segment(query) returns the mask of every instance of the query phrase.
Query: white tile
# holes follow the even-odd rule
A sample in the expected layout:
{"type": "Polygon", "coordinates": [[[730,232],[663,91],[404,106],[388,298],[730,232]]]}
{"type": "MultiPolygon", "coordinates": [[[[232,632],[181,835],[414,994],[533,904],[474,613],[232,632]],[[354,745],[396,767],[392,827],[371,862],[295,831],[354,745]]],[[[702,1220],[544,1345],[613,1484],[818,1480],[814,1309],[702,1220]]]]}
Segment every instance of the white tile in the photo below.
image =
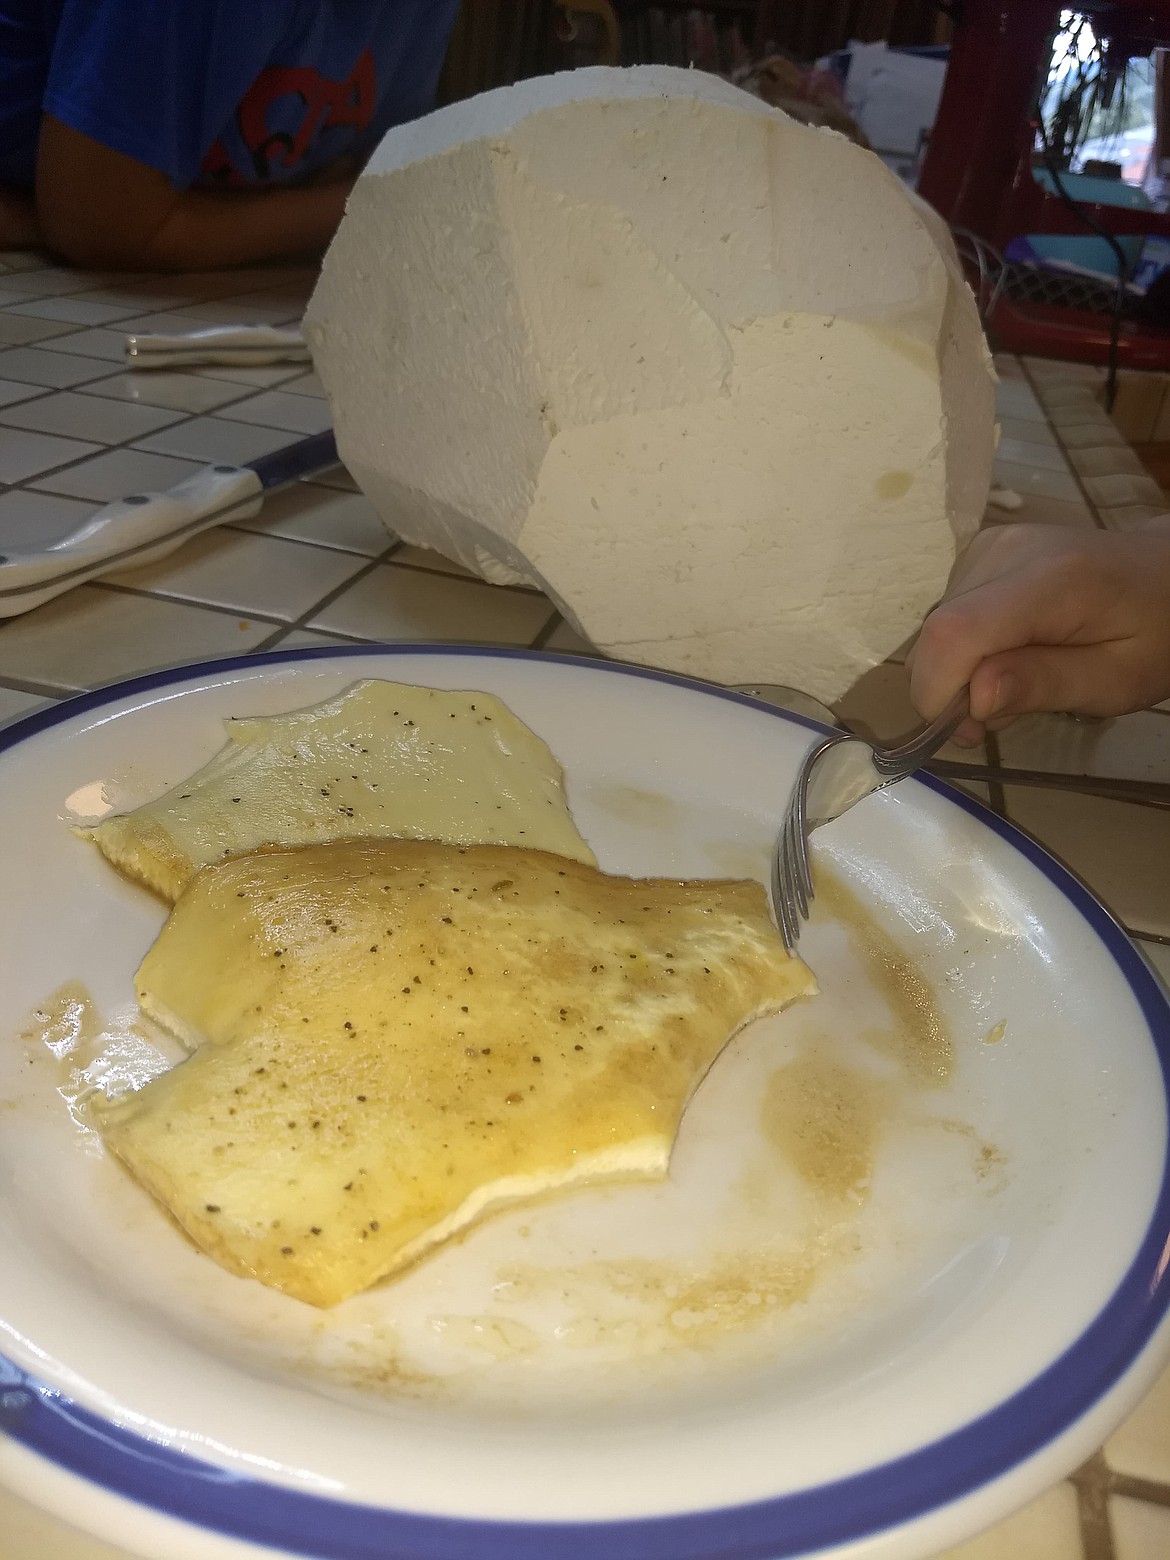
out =
{"type": "Polygon", "coordinates": [[[58,433],[109,444],[123,443],[141,437],[177,420],[182,414],[153,407],[126,404],[67,391],[44,397],[33,402],[0,410],[0,420],[9,425],[47,433],[58,433]]]}
{"type": "MultiPolygon", "coordinates": [[[[1059,438],[1062,428],[1073,427],[1083,429],[1095,423],[1104,430],[1110,426],[1110,419],[1103,411],[1095,398],[1084,388],[1073,387],[1061,392],[1045,392],[1046,411],[1049,420],[1057,431],[1059,438]]],[[[1108,442],[1106,437],[1100,442],[1108,442]]]]}
{"type": "Polygon", "coordinates": [[[0,308],[7,308],[33,299],[35,295],[26,291],[20,291],[10,290],[6,287],[0,295],[0,308]]]}
{"type": "Polygon", "coordinates": [[[1135,451],[1126,444],[1110,444],[1091,446],[1082,445],[1072,448],[1069,453],[1069,465],[1083,478],[1101,478],[1119,474],[1140,477],[1148,476],[1148,471],[1135,451]]]}
{"type": "Polygon", "coordinates": [[[107,377],[112,372],[109,365],[93,358],[53,351],[35,347],[16,347],[0,353],[0,374],[9,379],[47,388],[66,388],[107,377]]]}
{"type": "Polygon", "coordinates": [[[249,531],[310,542],[370,557],[380,556],[392,545],[393,538],[364,496],[319,487],[306,483],[299,483],[266,500],[263,510],[254,520],[241,522],[241,528],[249,531]]]}
{"type": "Polygon", "coordinates": [[[308,306],[319,275],[315,272],[312,277],[303,281],[284,284],[266,289],[264,295],[274,301],[281,301],[295,303],[303,309],[308,306]]]}
{"type": "Polygon", "coordinates": [[[44,298],[15,305],[7,311],[11,314],[63,322],[74,325],[91,326],[105,325],[134,313],[133,309],[115,304],[99,302],[88,298],[70,297],[44,298]]]}
{"type": "Polygon", "coordinates": [[[298,629],[287,632],[268,649],[316,648],[340,645],[351,645],[355,643],[354,639],[340,636],[327,634],[305,629],[298,629]]]}
{"type": "Polygon", "coordinates": [[[364,638],[399,641],[443,641],[528,646],[552,614],[551,604],[543,597],[382,564],[312,618],[308,626],[364,638]]]}
{"type": "Polygon", "coordinates": [[[1096,383],[1104,377],[1104,369],[1100,366],[1068,360],[1030,356],[1024,359],[1026,368],[1038,382],[1055,383],[1096,383]]]}
{"type": "Polygon", "coordinates": [[[156,453],[182,456],[206,462],[221,462],[237,464],[249,461],[295,442],[295,437],[284,431],[235,423],[211,416],[194,418],[138,441],[138,448],[156,453]]]}
{"type": "Polygon", "coordinates": [[[1084,478],[1084,484],[1089,500],[1105,509],[1126,505],[1152,505],[1165,512],[1166,498],[1157,484],[1150,476],[1119,473],[1113,475],[1084,478]]]}
{"type": "Polygon", "coordinates": [[[1077,526],[1092,529],[1097,528],[1093,512],[1083,501],[1075,503],[1034,493],[1021,495],[1022,507],[1012,511],[1000,510],[989,504],[985,518],[988,524],[1008,524],[1024,522],[1077,526]]]}
{"type": "MultiPolygon", "coordinates": [[[[125,335],[119,330],[98,327],[92,329],[75,331],[59,343],[59,349],[71,353],[119,363],[123,363],[125,359],[125,335]]],[[[56,346],[48,350],[59,350],[56,346]]],[[[61,327],[68,330],[72,327],[61,327]]]]}
{"type": "Polygon", "coordinates": [[[1076,1494],[1071,1484],[1062,1483],[1029,1505],[981,1535],[945,1552],[938,1560],[1084,1560],[1076,1494]]]}
{"type": "MultiPolygon", "coordinates": [[[[7,725],[47,703],[56,702],[51,699],[46,699],[41,695],[30,694],[16,689],[0,686],[0,727],[7,725]]],[[[4,1552],[0,1551],[0,1560],[4,1552]]]]}
{"type": "Polygon", "coordinates": [[[345,467],[340,463],[335,466],[302,479],[320,485],[344,491],[355,492],[360,491],[357,482],[345,467]]]}
{"type": "Polygon", "coordinates": [[[1002,763],[1010,767],[1161,782],[1170,786],[1170,723],[1161,714],[1141,712],[1107,720],[1080,720],[1064,715],[1030,715],[1017,720],[997,736],[1002,763]]]}
{"type": "Polygon", "coordinates": [[[1170,935],[1170,876],[1165,869],[1170,857],[1170,812],[1063,791],[1008,785],[1004,787],[1007,816],[1023,827],[1063,861],[1133,930],[1170,935]]]}
{"type": "Polygon", "coordinates": [[[324,388],[318,376],[315,371],[303,374],[287,382],[282,388],[285,392],[303,395],[323,397],[325,393],[324,388]]]}
{"type": "Polygon", "coordinates": [[[997,452],[997,460],[1061,472],[1068,472],[1068,460],[1055,442],[1035,441],[1026,441],[1013,437],[1003,436],[1000,441],[997,452]]]}
{"type": "Polygon", "coordinates": [[[136,316],[161,310],[165,311],[182,310],[183,305],[196,301],[196,296],[177,283],[172,286],[169,278],[160,278],[121,285],[111,285],[89,289],[77,296],[81,300],[116,306],[122,309],[123,314],[136,316]]]}
{"type": "Polygon", "coordinates": [[[1037,395],[1051,414],[1056,409],[1076,408],[1096,416],[1104,416],[1098,391],[1090,384],[1053,380],[1049,381],[1037,381],[1037,395]]]}
{"type": "Polygon", "coordinates": [[[100,450],[100,445],[79,440],[57,437],[16,429],[0,428],[0,481],[10,483],[20,482],[100,450]]]}
{"type": "Polygon", "coordinates": [[[192,315],[185,308],[176,310],[155,310],[130,316],[119,321],[119,329],[127,334],[186,334],[205,328],[207,322],[192,315]]]}
{"type": "Polygon", "coordinates": [[[290,362],[260,367],[233,367],[217,365],[191,370],[195,374],[257,388],[268,388],[305,373],[305,363],[290,362]]]}
{"type": "Polygon", "coordinates": [[[181,289],[197,302],[215,298],[227,298],[255,292],[264,288],[283,286],[300,280],[305,268],[253,268],[248,267],[229,270],[180,274],[164,279],[177,290],[181,289]]]}
{"type": "Polygon", "coordinates": [[[48,340],[52,338],[76,333],[77,327],[68,323],[21,316],[11,311],[0,311],[0,345],[21,345],[48,340]]]}
{"type": "Polygon", "coordinates": [[[602,654],[566,622],[562,620],[554,631],[542,646],[543,650],[596,657],[602,654]]]}
{"type": "Polygon", "coordinates": [[[1113,1532],[1115,1560],[1165,1560],[1170,1553],[1170,1506],[1158,1506],[1129,1498],[1113,1497],[1109,1503],[1110,1524],[1113,1532]]]}
{"type": "Polygon", "coordinates": [[[1045,413],[1033,392],[1026,384],[1014,382],[1002,382],[996,388],[996,405],[1000,415],[1028,421],[1045,421],[1045,413]]]}
{"type": "Polygon", "coordinates": [[[5,289],[10,283],[13,289],[42,296],[55,296],[85,291],[109,279],[107,273],[95,273],[69,268],[48,266],[7,276],[0,275],[0,290],[5,289]]]}
{"type": "Polygon", "coordinates": [[[0,677],[75,690],[94,686],[156,668],[246,651],[271,634],[273,625],[177,602],[84,585],[24,615],[8,620],[0,631],[0,677]]]}
{"type": "MultiPolygon", "coordinates": [[[[1105,1446],[1106,1461],[1114,1471],[1131,1477],[1170,1485],[1170,1371],[1166,1371],[1138,1407],[1105,1446]]],[[[1170,971],[1170,947],[1144,943],[1141,948],[1165,977],[1170,971]]]]}
{"type": "Polygon", "coordinates": [[[37,485],[40,489],[102,503],[140,492],[163,491],[196,472],[202,463],[144,453],[131,449],[113,449],[58,473],[45,477],[37,485]]]}
{"type": "Polygon", "coordinates": [[[1046,421],[1030,420],[1009,415],[999,417],[999,424],[1001,431],[1001,440],[1015,439],[1034,445],[1055,445],[1057,441],[1054,433],[1046,421]]]}
{"type": "Polygon", "coordinates": [[[171,370],[136,370],[112,374],[84,387],[84,394],[92,396],[175,410],[195,415],[212,411],[251,392],[246,387],[222,381],[197,377],[189,371],[171,370]]]}
{"type": "Polygon", "coordinates": [[[327,551],[298,543],[218,528],[198,535],[172,556],[158,563],[108,576],[113,582],[180,599],[291,621],[303,615],[365,564],[365,560],[346,553],[327,551]]]}
{"type": "Polygon", "coordinates": [[[133,1560],[129,1553],[83,1534],[74,1528],[7,1492],[0,1490],[0,1560],[133,1560]]]}
{"type": "Polygon", "coordinates": [[[1167,505],[1165,501],[1159,504],[1127,504],[1115,507],[1104,505],[1098,507],[1097,513],[1104,529],[1122,531],[1140,526],[1147,520],[1164,516],[1167,511],[1167,505]]]}
{"type": "Polygon", "coordinates": [[[192,305],[184,312],[206,324],[265,324],[282,325],[299,322],[304,310],[304,303],[284,298],[275,298],[263,293],[243,295],[232,300],[216,300],[192,305]]]}
{"type": "Polygon", "coordinates": [[[461,564],[436,550],[422,546],[403,543],[394,552],[392,561],[397,566],[418,568],[471,580],[481,579],[461,564]]]}
{"type": "Polygon", "coordinates": [[[31,385],[14,380],[0,378],[0,407],[14,404],[40,394],[42,387],[31,385]]]}
{"type": "MultiPolygon", "coordinates": [[[[1059,429],[1059,443],[1068,451],[1089,448],[1099,449],[1104,447],[1125,448],[1127,443],[1124,433],[1109,419],[1103,416],[1089,420],[1070,422],[1061,422],[1059,429]]],[[[1026,428],[1038,426],[1018,423],[1013,426],[1026,428]]]]}
{"type": "Polygon", "coordinates": [[[0,555],[11,549],[37,549],[52,545],[81,525],[94,511],[94,504],[37,492],[31,489],[21,489],[0,494],[0,555]]]}
{"type": "Polygon", "coordinates": [[[1035,494],[1075,502],[1083,502],[1083,494],[1075,478],[1066,470],[1055,470],[998,459],[995,465],[995,480],[997,484],[1015,490],[1022,495],[1035,494]]]}
{"type": "Polygon", "coordinates": [[[256,395],[224,411],[221,415],[226,418],[307,435],[325,431],[331,426],[332,419],[328,405],[322,400],[310,396],[289,394],[282,390],[273,390],[256,395]]]}

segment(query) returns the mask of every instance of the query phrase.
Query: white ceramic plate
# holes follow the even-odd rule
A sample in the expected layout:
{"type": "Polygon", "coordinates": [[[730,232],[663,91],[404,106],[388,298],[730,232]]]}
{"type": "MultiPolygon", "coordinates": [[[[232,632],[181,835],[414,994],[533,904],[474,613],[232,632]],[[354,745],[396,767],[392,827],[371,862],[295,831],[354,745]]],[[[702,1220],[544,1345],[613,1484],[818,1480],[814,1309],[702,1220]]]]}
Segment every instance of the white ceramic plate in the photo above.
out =
{"type": "Polygon", "coordinates": [[[471,1560],[930,1555],[1021,1503],[1093,1450],[1143,1391],[1168,1353],[1167,1001],[1151,972],[1103,909],[1042,851],[967,799],[927,781],[873,797],[820,835],[819,857],[846,881],[931,984],[957,1059],[945,1082],[916,1076],[906,981],[862,934],[822,919],[802,944],[823,995],[739,1036],[706,1079],[684,1123],[669,1185],[602,1189],[499,1217],[395,1283],[323,1314],[223,1272],[191,1249],[67,1111],[69,1070],[112,1042],[127,1056],[133,970],[164,919],[158,903],[122,880],[64,822],[132,804],[191,772],[221,746],[223,717],[302,708],[368,676],[498,693],[564,763],[574,816],[609,871],[674,875],[759,874],[811,725],[748,700],[654,673],[524,653],[366,648],[278,653],[152,675],[36,714],[0,735],[0,1343],[0,1479],[76,1523],[148,1556],[296,1555],[471,1560]],[[66,982],[83,981],[102,1016],[102,1035],[60,1060],[20,1033],[30,1011],[66,982]],[[816,1177],[816,1093],[845,1081],[847,1141],[869,1183],[861,1200],[816,1177]]]}

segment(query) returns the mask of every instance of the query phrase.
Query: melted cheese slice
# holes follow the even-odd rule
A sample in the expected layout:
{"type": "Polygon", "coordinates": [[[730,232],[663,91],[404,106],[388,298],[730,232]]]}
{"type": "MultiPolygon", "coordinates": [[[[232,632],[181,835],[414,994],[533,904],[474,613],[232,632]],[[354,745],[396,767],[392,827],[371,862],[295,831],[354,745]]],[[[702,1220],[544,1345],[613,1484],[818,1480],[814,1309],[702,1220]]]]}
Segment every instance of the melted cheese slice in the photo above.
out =
{"type": "Polygon", "coordinates": [[[268,844],[293,845],[340,839],[384,836],[438,840],[453,844],[496,843],[527,845],[592,863],[594,858],[569,815],[560,767],[545,743],[492,695],[471,691],[451,692],[381,681],[363,681],[334,700],[285,715],[227,721],[229,743],[203,769],[156,800],[79,833],[94,842],[118,869],[173,902],[200,867],[268,844]]]}
{"type": "Polygon", "coordinates": [[[763,890],[755,883],[626,879],[544,852],[491,846],[456,848],[429,842],[354,841],[242,856],[204,870],[181,899],[137,974],[141,1007],[197,1049],[191,1058],[111,1108],[100,1123],[107,1143],[200,1247],[224,1266],[318,1306],[331,1306],[393,1272],[495,1208],[565,1187],[604,1179],[664,1176],[682,1109],[729,1037],[746,1022],[816,990],[808,969],[787,954],[771,924],[763,890]]]}

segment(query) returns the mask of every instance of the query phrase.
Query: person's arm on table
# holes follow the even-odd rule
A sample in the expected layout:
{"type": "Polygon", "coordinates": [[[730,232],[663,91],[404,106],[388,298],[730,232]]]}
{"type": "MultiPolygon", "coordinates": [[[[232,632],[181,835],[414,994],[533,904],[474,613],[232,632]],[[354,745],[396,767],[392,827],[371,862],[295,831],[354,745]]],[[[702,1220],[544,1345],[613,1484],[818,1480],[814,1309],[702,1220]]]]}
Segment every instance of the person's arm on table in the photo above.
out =
{"type": "Polygon", "coordinates": [[[36,175],[36,213],[44,241],[71,263],[92,268],[125,267],[155,270],[189,270],[220,267],[319,250],[328,242],[341,219],[353,178],[301,187],[230,191],[175,188],[163,173],[104,145],[46,115],[42,123],[36,175]]]}

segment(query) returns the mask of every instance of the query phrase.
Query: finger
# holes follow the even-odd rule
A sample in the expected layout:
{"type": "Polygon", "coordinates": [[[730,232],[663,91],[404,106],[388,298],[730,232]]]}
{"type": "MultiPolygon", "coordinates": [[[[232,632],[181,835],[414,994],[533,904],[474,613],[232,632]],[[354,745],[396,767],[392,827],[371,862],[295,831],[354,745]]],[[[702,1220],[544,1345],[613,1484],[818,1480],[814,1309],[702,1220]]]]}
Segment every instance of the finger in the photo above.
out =
{"type": "Polygon", "coordinates": [[[962,723],[951,736],[950,742],[956,746],[964,748],[973,748],[977,746],[984,740],[985,728],[980,722],[968,717],[962,723]]]}
{"type": "MultiPolygon", "coordinates": [[[[1019,544],[1029,527],[1020,524],[984,530],[976,534],[957,558],[951,572],[945,597],[934,610],[1000,578],[1008,568],[1019,566],[1021,561],[1019,544]]],[[[903,660],[907,673],[912,675],[921,640],[920,632],[903,660]]],[[[1042,527],[1046,537],[1051,534],[1051,527],[1042,527]]]]}
{"type": "Polygon", "coordinates": [[[1034,645],[993,655],[981,663],[970,680],[970,703],[973,718],[996,726],[1025,713],[1061,711],[1074,714],[1107,715],[1120,713],[1128,706],[1117,690],[1125,684],[1119,676],[1118,657],[1113,645],[1061,646],[1034,645]]]}
{"type": "MultiPolygon", "coordinates": [[[[1025,567],[1015,574],[994,577],[946,600],[927,617],[917,643],[911,669],[911,700],[926,720],[937,716],[960,689],[971,682],[977,668],[990,657],[1036,643],[1060,646],[1075,625],[1074,593],[1056,589],[1046,575],[1025,567]]],[[[978,721],[987,718],[995,701],[989,697],[972,706],[972,714],[978,721]]]]}

